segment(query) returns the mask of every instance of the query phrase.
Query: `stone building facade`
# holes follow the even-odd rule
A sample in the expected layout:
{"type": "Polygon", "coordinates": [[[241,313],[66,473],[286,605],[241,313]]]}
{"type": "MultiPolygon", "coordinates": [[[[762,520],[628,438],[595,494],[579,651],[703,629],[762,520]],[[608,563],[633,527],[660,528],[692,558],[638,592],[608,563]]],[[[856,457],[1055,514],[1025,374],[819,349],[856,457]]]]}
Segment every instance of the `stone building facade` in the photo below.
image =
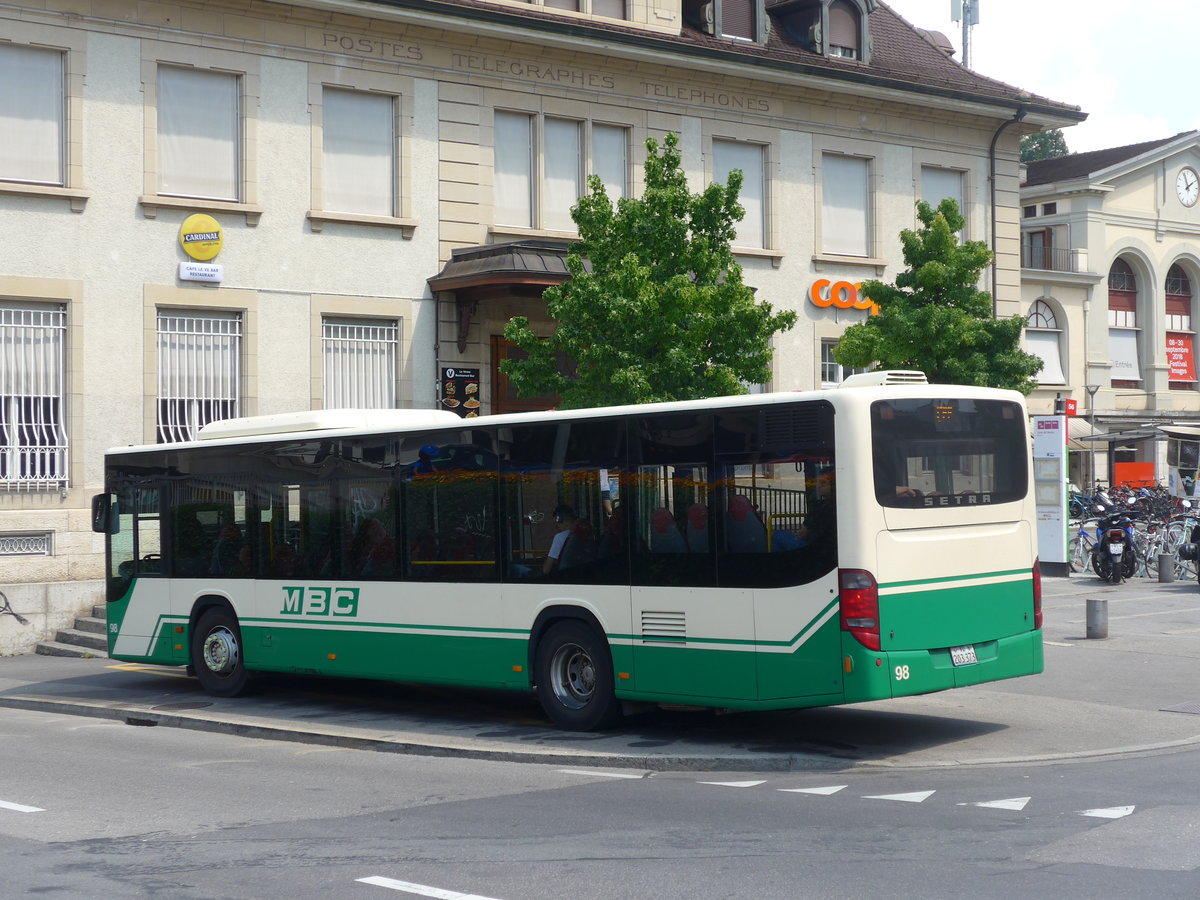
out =
{"type": "Polygon", "coordinates": [[[522,408],[496,375],[504,321],[521,313],[548,328],[540,291],[564,277],[563,256],[574,229],[568,211],[589,173],[601,174],[614,194],[637,195],[647,139],[676,131],[694,190],[739,168],[746,174],[736,253],[759,297],[801,314],[797,328],[777,337],[773,389],[810,389],[841,379],[829,352],[844,328],[868,315],[854,285],[901,270],[899,231],[915,224],[914,201],[956,195],[967,214],[966,238],[986,240],[998,253],[988,284],[1002,315],[1022,314],[1017,156],[1022,134],[1081,121],[1079,109],[977,76],[950,58],[945,40],[915,27],[875,0],[259,0],[10,0],[0,6],[0,232],[8,249],[0,266],[0,583],[31,629],[0,615],[0,652],[13,652],[98,594],[102,544],[88,529],[88,498],[100,489],[106,447],[185,439],[211,419],[346,405],[433,407],[457,399],[462,414],[522,408]],[[473,381],[477,408],[460,400],[473,381]]]}
{"type": "Polygon", "coordinates": [[[1021,190],[1022,294],[1029,321],[1025,343],[1045,358],[1040,387],[1031,398],[1031,410],[1050,414],[1056,396],[1077,400],[1072,479],[1083,486],[1095,477],[1107,484],[1139,471],[1167,483],[1166,444],[1159,426],[1175,424],[1200,425],[1200,382],[1197,378],[1196,303],[1200,274],[1200,132],[1194,131],[1174,136],[1028,164],[1021,190]]]}

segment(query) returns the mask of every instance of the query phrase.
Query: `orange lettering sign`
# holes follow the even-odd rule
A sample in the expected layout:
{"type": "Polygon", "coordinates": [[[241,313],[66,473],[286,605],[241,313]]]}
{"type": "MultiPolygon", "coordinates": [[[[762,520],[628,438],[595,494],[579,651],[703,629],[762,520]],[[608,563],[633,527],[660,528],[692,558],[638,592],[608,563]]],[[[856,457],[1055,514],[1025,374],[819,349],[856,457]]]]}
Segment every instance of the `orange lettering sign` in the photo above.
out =
{"type": "Polygon", "coordinates": [[[861,283],[854,283],[843,281],[832,282],[828,279],[820,279],[814,282],[810,290],[810,299],[813,304],[822,308],[833,306],[844,309],[865,309],[870,311],[870,316],[878,315],[879,309],[878,305],[864,295],[860,295],[861,283]]]}

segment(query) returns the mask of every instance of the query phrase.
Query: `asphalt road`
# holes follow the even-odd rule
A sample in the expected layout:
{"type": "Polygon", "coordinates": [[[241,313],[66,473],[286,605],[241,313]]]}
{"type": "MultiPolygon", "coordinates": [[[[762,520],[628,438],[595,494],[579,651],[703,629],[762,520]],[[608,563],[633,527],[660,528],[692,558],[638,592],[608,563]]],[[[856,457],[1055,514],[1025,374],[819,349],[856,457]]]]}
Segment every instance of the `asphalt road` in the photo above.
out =
{"type": "Polygon", "coordinates": [[[1174,751],[1200,744],[1200,588],[1194,582],[1163,584],[1142,579],[1111,587],[1087,575],[1044,580],[1046,671],[1039,675],[925,696],[823,709],[725,715],[667,710],[633,718],[609,733],[577,734],[558,731],[545,720],[531,695],[359,681],[271,677],[251,696],[232,699],[209,697],[182,670],[97,659],[84,660],[31,656],[0,659],[0,706],[330,746],[424,755],[557,764],[635,767],[653,771],[691,770],[826,771],[852,767],[938,767],[1089,759],[1174,751]],[[1088,599],[1106,601],[1109,638],[1088,640],[1086,609],[1088,599]]]}

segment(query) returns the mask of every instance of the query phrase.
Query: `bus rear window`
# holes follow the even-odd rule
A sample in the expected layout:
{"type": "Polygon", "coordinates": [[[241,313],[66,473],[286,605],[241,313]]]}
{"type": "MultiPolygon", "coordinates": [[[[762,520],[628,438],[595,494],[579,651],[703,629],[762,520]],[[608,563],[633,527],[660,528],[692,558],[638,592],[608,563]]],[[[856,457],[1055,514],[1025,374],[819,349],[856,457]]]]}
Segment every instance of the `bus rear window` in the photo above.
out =
{"type": "Polygon", "coordinates": [[[874,402],[871,411],[875,493],[881,506],[904,508],[939,508],[985,505],[1021,500],[1028,490],[1028,449],[1023,411],[1019,404],[1007,401],[952,398],[948,399],[907,399],[874,402]]]}

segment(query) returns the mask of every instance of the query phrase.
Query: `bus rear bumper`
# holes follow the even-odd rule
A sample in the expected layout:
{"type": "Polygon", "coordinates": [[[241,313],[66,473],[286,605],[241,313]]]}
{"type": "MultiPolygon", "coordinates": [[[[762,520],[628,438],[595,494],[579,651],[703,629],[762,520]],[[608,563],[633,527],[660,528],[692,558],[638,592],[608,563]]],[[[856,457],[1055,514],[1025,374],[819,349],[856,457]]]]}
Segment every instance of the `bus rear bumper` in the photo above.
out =
{"type": "Polygon", "coordinates": [[[961,662],[956,664],[950,648],[906,651],[874,651],[862,646],[849,635],[843,635],[843,673],[846,702],[859,702],[927,693],[1038,673],[1044,668],[1041,630],[1037,630],[968,646],[974,650],[975,662],[961,662]]]}

